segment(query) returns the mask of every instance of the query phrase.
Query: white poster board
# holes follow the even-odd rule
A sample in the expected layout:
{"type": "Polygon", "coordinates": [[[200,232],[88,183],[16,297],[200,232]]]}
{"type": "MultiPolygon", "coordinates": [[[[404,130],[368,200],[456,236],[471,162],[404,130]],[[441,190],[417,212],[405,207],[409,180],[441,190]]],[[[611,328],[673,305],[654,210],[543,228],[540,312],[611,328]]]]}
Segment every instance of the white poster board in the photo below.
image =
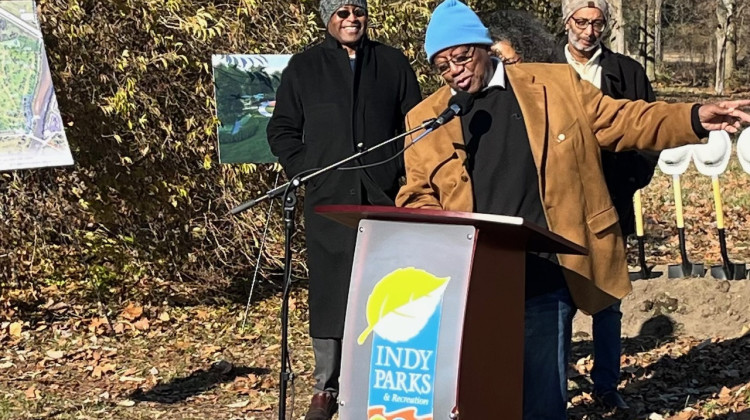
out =
{"type": "Polygon", "coordinates": [[[53,86],[35,5],[32,0],[21,1],[0,1],[0,66],[3,70],[0,79],[0,171],[56,166],[73,165],[73,159],[66,137],[53,86]]]}

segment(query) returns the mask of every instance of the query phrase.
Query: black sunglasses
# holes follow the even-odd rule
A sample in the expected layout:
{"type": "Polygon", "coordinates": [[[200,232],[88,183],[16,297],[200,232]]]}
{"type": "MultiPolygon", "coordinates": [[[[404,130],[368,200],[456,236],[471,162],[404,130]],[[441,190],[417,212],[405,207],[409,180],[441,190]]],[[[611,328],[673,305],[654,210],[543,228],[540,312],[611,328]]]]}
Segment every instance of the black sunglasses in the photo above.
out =
{"type": "Polygon", "coordinates": [[[346,19],[353,13],[355,17],[359,18],[365,16],[366,14],[365,10],[361,8],[356,8],[352,11],[345,9],[339,10],[335,12],[336,16],[340,18],[341,19],[346,19]]]}

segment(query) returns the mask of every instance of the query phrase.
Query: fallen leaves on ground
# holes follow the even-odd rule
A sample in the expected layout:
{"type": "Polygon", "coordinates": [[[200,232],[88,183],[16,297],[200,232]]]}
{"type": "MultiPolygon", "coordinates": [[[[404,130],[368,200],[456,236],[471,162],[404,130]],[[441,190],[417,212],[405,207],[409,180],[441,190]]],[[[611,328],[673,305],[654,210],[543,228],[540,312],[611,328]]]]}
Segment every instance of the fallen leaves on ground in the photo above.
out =
{"type": "MultiPolygon", "coordinates": [[[[38,418],[61,412],[75,412],[79,417],[61,415],[55,418],[154,418],[168,419],[199,418],[225,419],[242,418],[271,419],[277,414],[279,354],[279,297],[273,296],[254,304],[245,330],[240,330],[243,305],[169,308],[170,316],[150,319],[149,336],[137,328],[130,327],[117,334],[100,315],[82,319],[72,318],[45,323],[47,328],[39,328],[41,323],[25,328],[26,338],[14,339],[6,333],[0,353],[0,387],[5,393],[7,418],[38,418]]],[[[625,339],[620,389],[637,412],[636,418],[604,410],[592,395],[590,375],[594,363],[589,341],[574,342],[570,374],[570,418],[575,420],[646,418],[674,420],[725,419],[743,420],[738,414],[750,411],[750,335],[731,339],[657,338],[650,341],[625,339]]],[[[303,414],[310,396],[313,358],[307,335],[306,291],[294,289],[297,309],[291,313],[291,360],[296,379],[288,394],[297,419],[303,414]]],[[[166,309],[144,307],[138,318],[126,322],[133,324],[148,314],[159,314],[166,309]]]]}
{"type": "MultiPolygon", "coordinates": [[[[229,419],[240,418],[272,419],[277,411],[280,335],[278,318],[280,307],[279,296],[272,296],[253,306],[245,330],[240,329],[244,305],[154,308],[132,302],[110,319],[95,313],[88,317],[73,317],[35,321],[24,326],[20,320],[8,321],[0,331],[0,388],[4,397],[4,405],[0,406],[0,418],[149,418],[172,419],[195,418],[229,419]]],[[[292,365],[296,378],[288,395],[298,394],[293,404],[299,414],[304,412],[311,387],[312,355],[307,330],[306,292],[298,289],[293,295],[297,302],[291,314],[290,338],[292,365]]]]}
{"type": "Polygon", "coordinates": [[[591,367],[589,363],[591,347],[589,342],[573,344],[573,352],[579,359],[572,369],[583,374],[571,377],[571,418],[583,420],[611,418],[616,419],[641,418],[661,418],[669,420],[718,419],[742,419],[734,414],[743,413],[750,416],[750,334],[736,338],[701,340],[687,337],[675,338],[659,337],[656,343],[651,339],[626,339],[623,351],[620,390],[633,409],[630,413],[610,412],[589,397],[592,390],[590,375],[591,367]]]}
{"type": "MultiPolygon", "coordinates": [[[[146,418],[275,419],[278,399],[280,357],[279,294],[272,294],[253,302],[246,328],[241,330],[244,303],[190,306],[137,302],[138,290],[119,298],[128,303],[86,301],[82,279],[75,279],[59,287],[55,284],[35,288],[23,287],[3,291],[0,308],[0,418],[44,418],[67,419],[92,418],[146,418]]],[[[590,347],[576,342],[570,377],[570,419],[582,420],[627,418],[681,420],[715,419],[750,420],[750,338],[746,329],[741,338],[727,339],[660,338],[655,344],[626,340],[620,389],[636,410],[635,416],[605,411],[592,396],[590,375],[593,363],[590,347]]],[[[682,178],[687,253],[693,261],[711,264],[721,261],[710,178],[700,175],[692,167],[682,178]]],[[[669,264],[679,262],[679,253],[671,178],[657,171],[651,184],[643,192],[647,258],[648,264],[669,264]]],[[[733,155],[729,168],[720,178],[724,204],[728,251],[733,260],[750,262],[750,176],[742,171],[733,155]]],[[[295,380],[288,394],[296,419],[303,415],[311,393],[313,357],[307,332],[307,293],[296,287],[290,300],[290,357],[295,380]]],[[[159,284],[169,284],[170,298],[192,294],[188,286],[161,280],[159,284]]],[[[628,259],[632,266],[636,261],[632,240],[628,259]]],[[[268,252],[278,256],[278,248],[268,252]]]]}

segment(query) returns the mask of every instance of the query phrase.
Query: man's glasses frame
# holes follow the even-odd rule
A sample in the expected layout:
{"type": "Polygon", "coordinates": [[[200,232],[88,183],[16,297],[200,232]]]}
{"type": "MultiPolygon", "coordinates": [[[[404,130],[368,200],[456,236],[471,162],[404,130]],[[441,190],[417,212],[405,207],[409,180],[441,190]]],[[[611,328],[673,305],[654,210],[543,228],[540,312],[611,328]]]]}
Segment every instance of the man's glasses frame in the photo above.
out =
{"type": "Polygon", "coordinates": [[[465,66],[473,61],[476,48],[477,47],[473,45],[464,52],[462,52],[455,56],[453,56],[444,61],[439,62],[434,65],[435,70],[438,74],[443,75],[450,71],[450,62],[457,66],[465,66]]]}
{"type": "Polygon", "coordinates": [[[366,11],[362,8],[357,7],[352,10],[345,9],[337,10],[334,14],[339,18],[343,20],[349,18],[349,16],[353,13],[356,18],[360,18],[366,16],[366,11]]]}
{"type": "Polygon", "coordinates": [[[592,26],[593,30],[597,32],[601,32],[605,29],[607,24],[605,20],[599,19],[592,20],[586,19],[581,19],[573,17],[569,18],[574,22],[575,27],[580,30],[584,30],[588,28],[588,26],[592,26]]]}

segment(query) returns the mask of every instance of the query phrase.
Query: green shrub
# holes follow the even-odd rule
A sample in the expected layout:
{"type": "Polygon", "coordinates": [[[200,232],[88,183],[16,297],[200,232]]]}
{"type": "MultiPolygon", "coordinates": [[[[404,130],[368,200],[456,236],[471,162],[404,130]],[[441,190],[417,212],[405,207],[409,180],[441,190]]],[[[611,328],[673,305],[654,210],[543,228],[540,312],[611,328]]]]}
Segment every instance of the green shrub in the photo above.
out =
{"type": "MultiPolygon", "coordinates": [[[[296,53],[323,35],[317,12],[318,0],[283,1],[279,0],[38,0],[38,8],[57,96],[76,163],[74,167],[11,172],[0,175],[0,283],[4,291],[64,284],[72,290],[84,290],[84,298],[97,291],[125,300],[135,293],[159,298],[163,293],[172,293],[175,282],[220,290],[251,275],[266,219],[267,203],[237,217],[228,216],[228,209],[271,188],[276,175],[269,166],[217,164],[211,53],[296,53]]],[[[423,32],[430,13],[438,1],[404,1],[370,0],[373,38],[403,48],[411,60],[427,93],[439,84],[429,69],[423,53],[423,32]]],[[[277,203],[262,271],[265,275],[279,268],[283,250],[277,203]]],[[[497,9],[498,3],[486,0],[469,2],[483,12],[497,9]]],[[[294,245],[297,257],[303,256],[303,245],[299,237],[294,245]]],[[[298,273],[305,273],[301,262],[294,267],[298,273]]]]}

